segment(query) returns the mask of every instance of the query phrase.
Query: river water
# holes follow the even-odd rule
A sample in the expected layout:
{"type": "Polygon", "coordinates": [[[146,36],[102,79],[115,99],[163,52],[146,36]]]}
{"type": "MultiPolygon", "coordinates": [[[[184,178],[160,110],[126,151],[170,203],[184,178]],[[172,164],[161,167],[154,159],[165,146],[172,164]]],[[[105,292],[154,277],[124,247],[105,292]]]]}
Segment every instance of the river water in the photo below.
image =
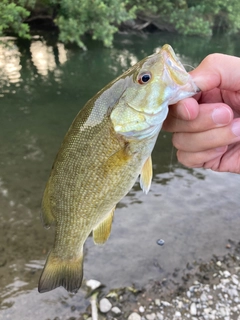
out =
{"type": "MultiPolygon", "coordinates": [[[[52,246],[54,229],[44,230],[40,218],[40,206],[43,190],[59,146],[72,120],[88,99],[105,85],[143,57],[150,54],[166,43],[170,43],[186,66],[195,67],[208,53],[217,52],[240,55],[240,40],[221,36],[210,39],[187,38],[161,33],[148,35],[117,35],[112,49],[107,49],[97,42],[87,41],[88,52],[73,48],[67,48],[62,44],[36,36],[29,42],[22,43],[12,38],[4,38],[0,44],[0,232],[0,319],[33,319],[37,320],[77,318],[89,303],[85,296],[85,291],[81,290],[75,295],[69,294],[62,288],[43,294],[38,293],[37,284],[47,253],[52,246]]],[[[177,163],[171,141],[171,135],[161,132],[153,153],[154,178],[149,195],[142,194],[138,182],[127,196],[120,202],[116,210],[111,236],[105,246],[95,246],[90,237],[85,246],[84,279],[97,279],[109,288],[115,288],[130,285],[145,286],[149,280],[160,280],[171,275],[177,269],[183,269],[187,264],[200,259],[204,261],[210,259],[213,254],[226,254],[228,239],[239,242],[240,213],[239,208],[239,175],[218,173],[200,169],[192,170],[184,168],[177,163]],[[164,247],[156,244],[157,239],[165,239],[164,247]]]]}

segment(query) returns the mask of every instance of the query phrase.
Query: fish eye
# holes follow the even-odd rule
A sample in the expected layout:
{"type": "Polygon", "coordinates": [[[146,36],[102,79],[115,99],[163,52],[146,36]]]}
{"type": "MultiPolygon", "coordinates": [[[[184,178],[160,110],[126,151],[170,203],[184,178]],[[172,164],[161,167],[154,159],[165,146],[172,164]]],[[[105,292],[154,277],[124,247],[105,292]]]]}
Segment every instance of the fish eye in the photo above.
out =
{"type": "Polygon", "coordinates": [[[152,77],[150,72],[145,72],[141,74],[138,76],[138,83],[140,84],[144,84],[148,82],[149,82],[149,81],[151,78],[152,77]]]}

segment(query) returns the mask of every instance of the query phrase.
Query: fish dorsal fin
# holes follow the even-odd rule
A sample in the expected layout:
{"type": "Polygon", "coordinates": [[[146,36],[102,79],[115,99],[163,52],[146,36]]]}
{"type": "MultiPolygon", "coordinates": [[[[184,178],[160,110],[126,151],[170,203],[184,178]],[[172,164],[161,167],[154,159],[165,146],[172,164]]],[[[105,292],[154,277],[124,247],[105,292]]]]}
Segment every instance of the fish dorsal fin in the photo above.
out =
{"type": "Polygon", "coordinates": [[[97,244],[104,244],[110,236],[112,223],[115,207],[114,205],[114,207],[107,215],[104,220],[100,222],[98,226],[93,230],[93,235],[94,243],[97,244]]]}
{"type": "Polygon", "coordinates": [[[150,188],[152,179],[152,162],[151,155],[150,155],[144,164],[142,168],[140,179],[140,185],[144,193],[145,192],[147,194],[150,188]]]}
{"type": "Polygon", "coordinates": [[[49,184],[48,182],[44,192],[42,203],[42,211],[41,216],[43,224],[45,228],[49,228],[55,221],[55,218],[52,213],[50,208],[51,208],[50,202],[49,191],[49,184]]]}

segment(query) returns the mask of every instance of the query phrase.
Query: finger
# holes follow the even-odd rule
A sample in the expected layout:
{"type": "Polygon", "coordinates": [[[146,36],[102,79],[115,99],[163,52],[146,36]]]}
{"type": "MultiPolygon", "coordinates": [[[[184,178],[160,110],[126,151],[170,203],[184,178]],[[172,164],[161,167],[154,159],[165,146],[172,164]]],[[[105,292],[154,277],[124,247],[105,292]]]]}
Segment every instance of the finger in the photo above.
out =
{"type": "Polygon", "coordinates": [[[183,100],[182,100],[177,103],[173,105],[169,106],[169,111],[168,115],[166,119],[163,123],[163,130],[171,132],[174,132],[179,130],[179,125],[180,123],[182,128],[182,123],[183,121],[183,126],[184,128],[184,123],[186,124],[189,120],[193,120],[194,119],[198,116],[199,110],[199,105],[197,101],[193,98],[188,98],[183,100]]]}
{"type": "Polygon", "coordinates": [[[219,88],[225,90],[236,91],[240,90],[239,73],[235,71],[240,69],[240,58],[232,56],[222,54],[214,53],[216,54],[211,54],[206,57],[195,70],[191,71],[190,73],[194,81],[199,88],[203,91],[207,91],[211,90],[215,88],[219,88]]]}
{"type": "Polygon", "coordinates": [[[178,124],[181,123],[181,120],[192,120],[196,118],[199,112],[199,105],[195,99],[193,98],[188,98],[178,102],[177,104],[169,106],[169,112],[167,117],[163,124],[163,130],[171,132],[177,131],[176,128],[178,128],[178,124]]]}
{"type": "Polygon", "coordinates": [[[191,98],[187,98],[185,99],[180,101],[176,104],[169,107],[169,112],[171,115],[173,117],[177,119],[187,120],[191,120],[195,119],[198,115],[199,111],[199,105],[196,100],[197,99],[191,98]]]}
{"type": "Polygon", "coordinates": [[[163,127],[164,130],[174,132],[195,132],[206,131],[218,127],[224,126],[228,124],[232,121],[233,117],[233,113],[232,109],[228,106],[222,103],[201,104],[201,105],[197,107],[194,105],[198,103],[194,99],[185,99],[178,104],[173,108],[178,110],[174,110],[166,120],[163,127]],[[177,114],[179,113],[182,106],[182,103],[184,103],[186,109],[183,111],[182,112],[182,116],[185,112],[185,118],[186,120],[186,110],[187,109],[192,108],[192,115],[193,121],[187,121],[182,118],[177,118],[177,114]],[[193,113],[194,111],[199,114],[194,119],[193,113]],[[192,101],[193,100],[195,101],[195,103],[192,101]]]}
{"type": "Polygon", "coordinates": [[[216,148],[232,144],[240,141],[240,119],[235,119],[228,125],[223,127],[219,127],[205,131],[201,132],[196,132],[192,133],[188,132],[174,133],[172,141],[174,146],[179,150],[190,152],[198,152],[216,148]]]}
{"type": "Polygon", "coordinates": [[[199,168],[203,167],[207,168],[211,168],[210,167],[210,164],[212,164],[211,169],[214,163],[219,165],[219,161],[224,153],[225,153],[229,147],[225,146],[219,148],[207,150],[202,152],[194,152],[196,153],[182,151],[180,150],[177,151],[177,157],[179,162],[188,167],[195,168],[199,168]],[[205,165],[209,165],[208,167],[205,165]]]}

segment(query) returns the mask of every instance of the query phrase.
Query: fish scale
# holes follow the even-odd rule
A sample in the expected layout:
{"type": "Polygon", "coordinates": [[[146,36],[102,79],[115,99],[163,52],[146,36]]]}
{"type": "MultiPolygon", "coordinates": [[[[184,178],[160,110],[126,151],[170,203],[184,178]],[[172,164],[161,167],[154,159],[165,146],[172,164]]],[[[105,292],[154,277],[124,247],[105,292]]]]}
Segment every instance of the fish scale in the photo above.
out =
{"type": "Polygon", "coordinates": [[[144,192],[149,192],[152,176],[152,169],[151,154],[163,122],[168,112],[168,105],[196,93],[197,88],[169,45],[165,45],[160,52],[145,58],[98,92],[84,107],[75,118],[64,139],[57,155],[48,181],[44,193],[42,205],[43,210],[42,219],[46,227],[56,223],[54,245],[48,256],[39,281],[38,292],[46,292],[61,286],[65,287],[69,292],[77,292],[82,283],[83,273],[83,245],[92,231],[95,244],[102,244],[107,240],[110,234],[115,205],[130,191],[140,173],[140,184],[144,192]]]}

